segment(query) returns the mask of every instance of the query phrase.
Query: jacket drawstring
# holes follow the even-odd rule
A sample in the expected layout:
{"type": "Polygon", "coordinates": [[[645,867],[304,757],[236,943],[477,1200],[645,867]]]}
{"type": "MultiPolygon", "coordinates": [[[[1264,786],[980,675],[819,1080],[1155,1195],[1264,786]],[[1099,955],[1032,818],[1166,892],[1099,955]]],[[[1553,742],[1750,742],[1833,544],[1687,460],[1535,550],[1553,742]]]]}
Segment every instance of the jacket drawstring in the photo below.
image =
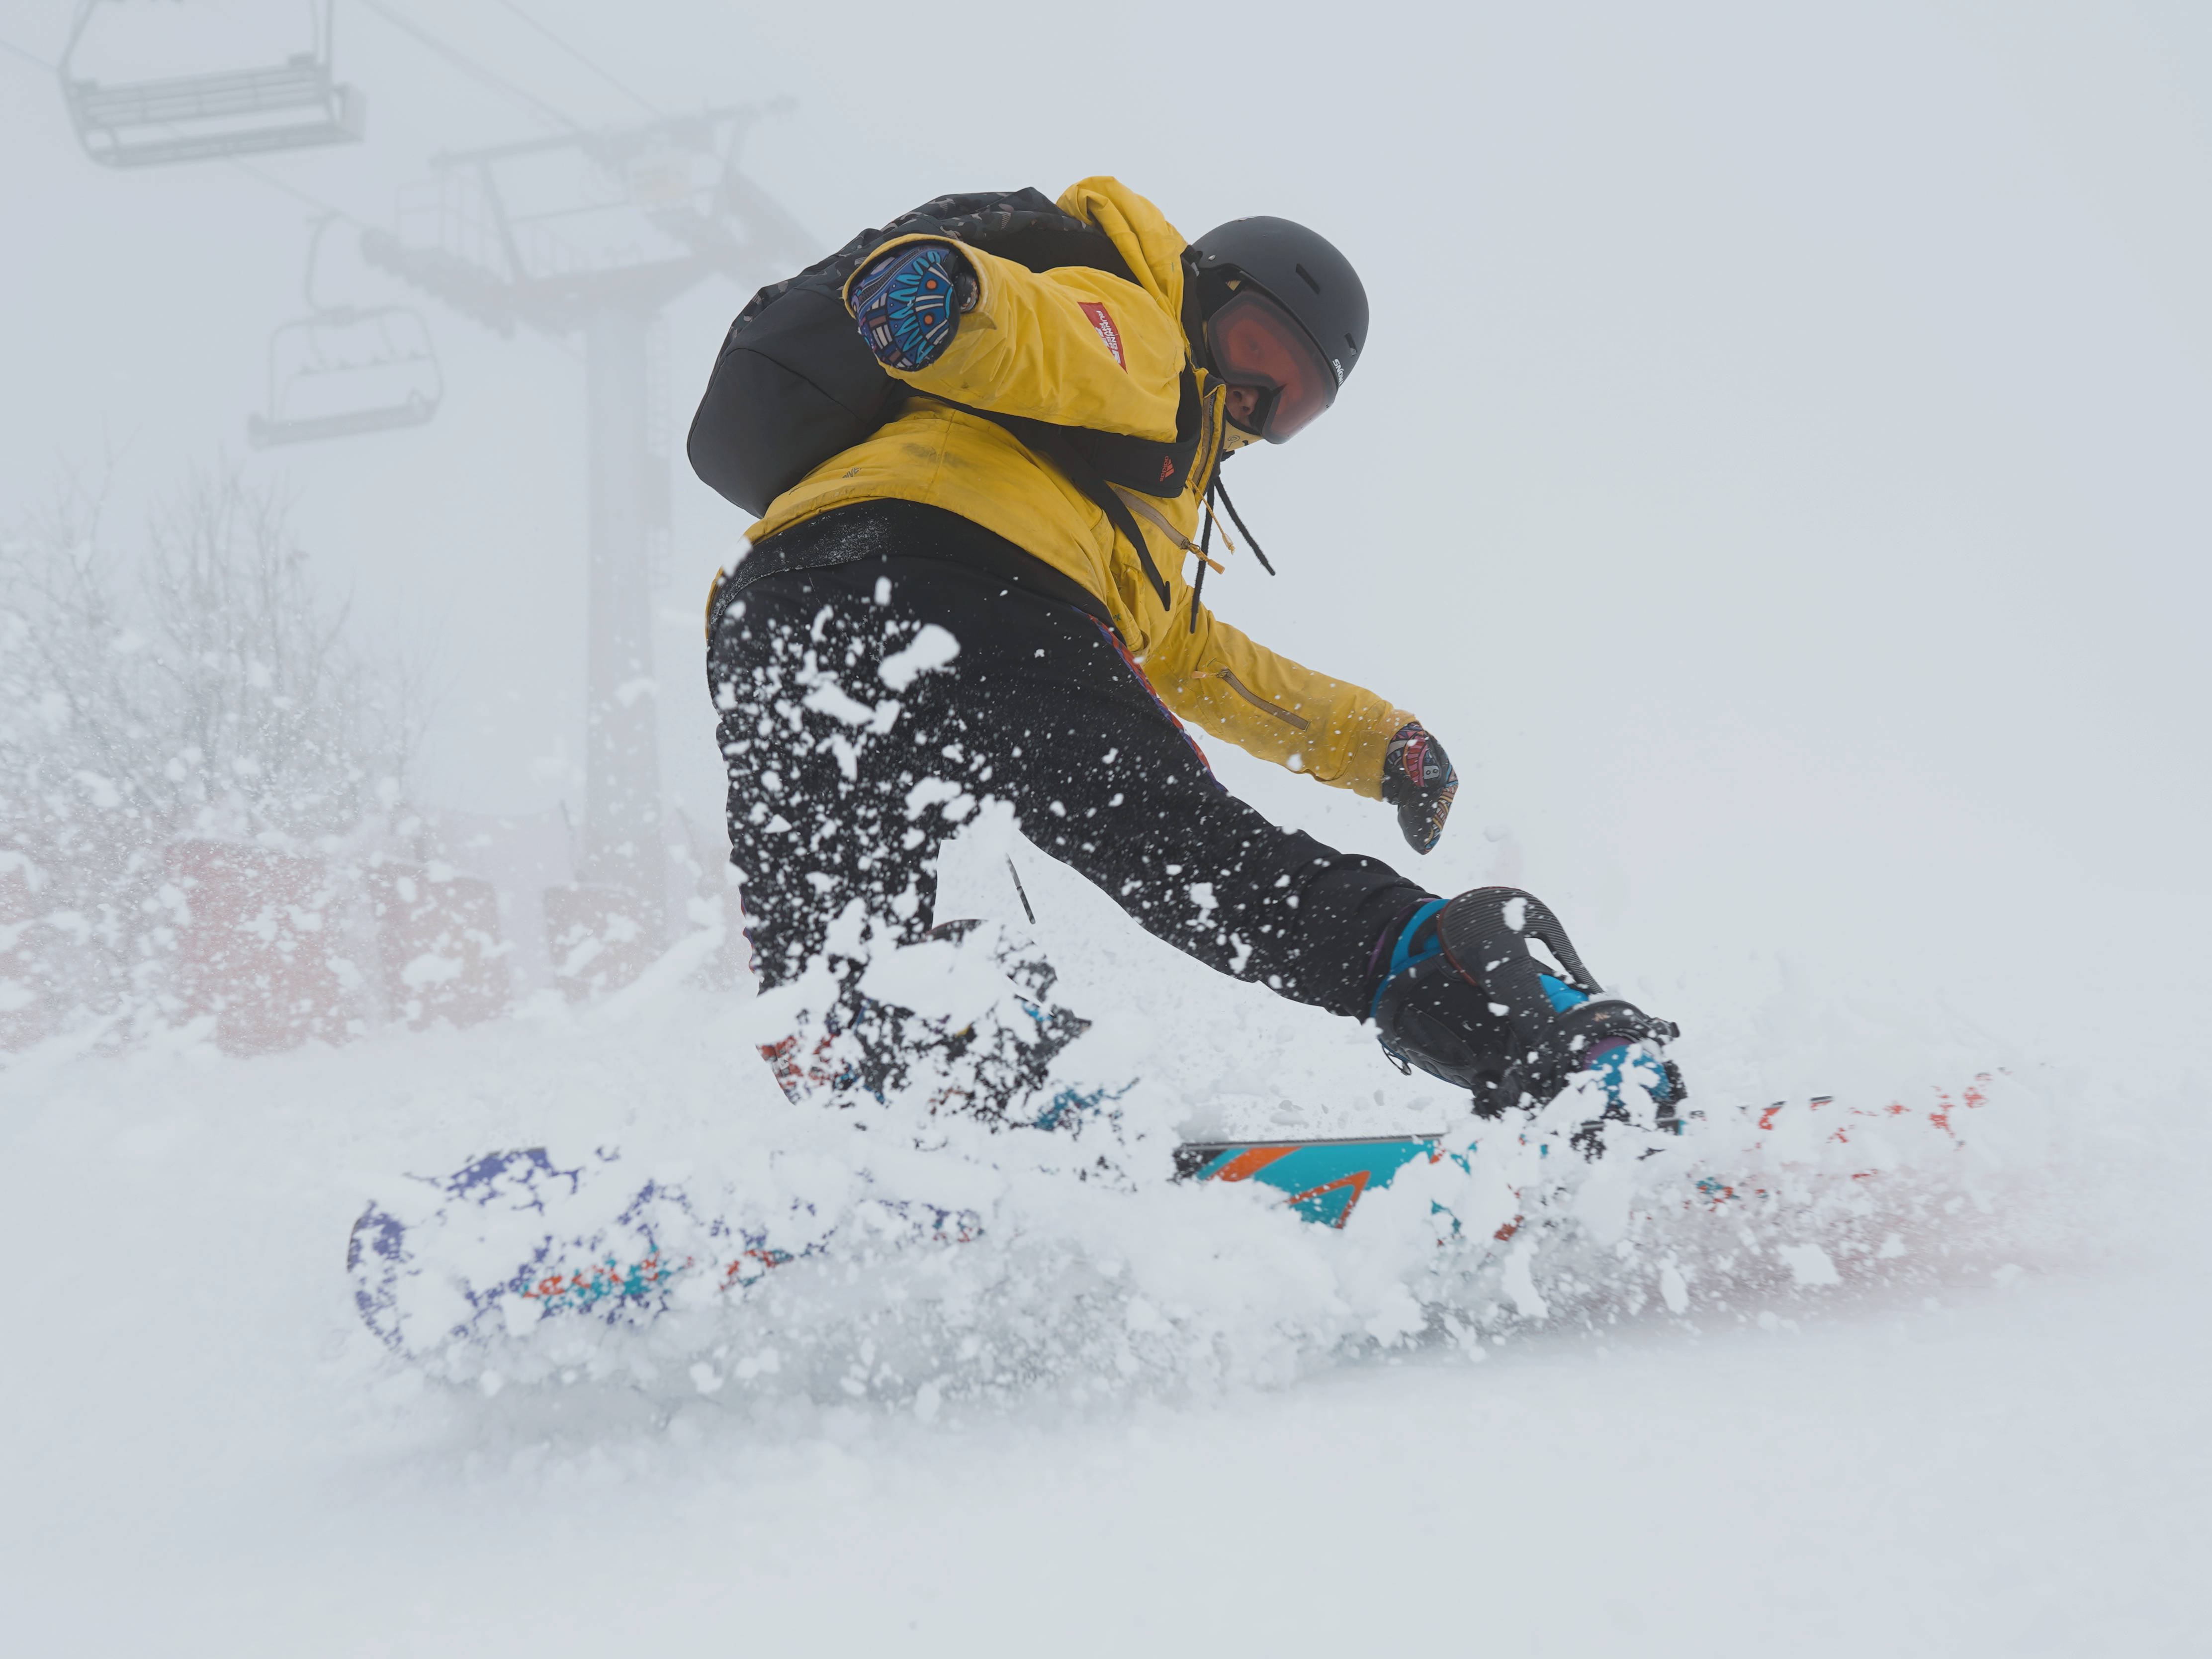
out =
{"type": "Polygon", "coordinates": [[[1217,494],[1239,533],[1243,534],[1263,568],[1272,576],[1278,574],[1236,509],[1232,500],[1220,481],[1218,473],[1209,490],[1209,496],[1217,494]]]}
{"type": "MultiPolygon", "coordinates": [[[[1187,631],[1194,634],[1207,568],[1218,568],[1206,555],[1217,524],[1213,504],[1217,496],[1240,534],[1243,535],[1264,569],[1273,577],[1277,572],[1237,513],[1232,501],[1221,483],[1218,465],[1214,475],[1208,482],[1203,505],[1204,523],[1200,541],[1195,549],[1200,564],[1193,585],[1193,600],[1187,631]]],[[[1225,528],[1222,532],[1225,545],[1232,555],[1237,550],[1225,528]]]]}
{"type": "MultiPolygon", "coordinates": [[[[1199,567],[1193,586],[1193,600],[1188,622],[1188,631],[1194,634],[1206,578],[1212,562],[1206,557],[1214,528],[1212,502],[1218,486],[1218,470],[1216,477],[1209,481],[1204,503],[1205,521],[1199,548],[1199,567]]],[[[1230,551],[1234,552],[1234,544],[1230,544],[1230,551]]]]}

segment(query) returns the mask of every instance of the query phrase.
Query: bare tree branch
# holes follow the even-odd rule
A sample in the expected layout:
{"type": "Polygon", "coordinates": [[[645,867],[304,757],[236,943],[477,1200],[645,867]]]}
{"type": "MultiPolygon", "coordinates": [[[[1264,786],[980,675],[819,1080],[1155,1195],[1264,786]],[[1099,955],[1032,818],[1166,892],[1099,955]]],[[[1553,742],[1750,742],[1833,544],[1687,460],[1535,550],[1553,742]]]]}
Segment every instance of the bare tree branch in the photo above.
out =
{"type": "MultiPolygon", "coordinates": [[[[64,473],[49,502],[0,538],[0,873],[37,896],[46,944],[43,970],[87,1009],[106,1013],[145,992],[159,947],[161,848],[180,834],[215,834],[306,844],[349,833],[401,793],[437,702],[428,658],[362,643],[348,599],[323,594],[290,526],[290,501],[222,463],[193,473],[152,516],[143,554],[119,552],[105,526],[109,480],[64,473]]],[[[0,930],[24,924],[0,913],[0,930]]]]}

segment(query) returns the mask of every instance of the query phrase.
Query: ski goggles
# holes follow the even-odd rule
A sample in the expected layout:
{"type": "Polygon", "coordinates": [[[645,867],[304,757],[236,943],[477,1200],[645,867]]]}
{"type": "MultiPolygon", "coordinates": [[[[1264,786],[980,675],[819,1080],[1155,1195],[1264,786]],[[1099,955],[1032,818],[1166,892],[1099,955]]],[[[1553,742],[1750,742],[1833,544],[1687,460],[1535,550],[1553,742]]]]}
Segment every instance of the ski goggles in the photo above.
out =
{"type": "Polygon", "coordinates": [[[1226,383],[1266,392],[1258,412],[1258,431],[1267,440],[1279,443],[1293,436],[1332,404],[1338,385],[1336,374],[1305,331],[1279,305],[1249,286],[1230,298],[1206,323],[1206,340],[1218,376],[1226,383]]]}

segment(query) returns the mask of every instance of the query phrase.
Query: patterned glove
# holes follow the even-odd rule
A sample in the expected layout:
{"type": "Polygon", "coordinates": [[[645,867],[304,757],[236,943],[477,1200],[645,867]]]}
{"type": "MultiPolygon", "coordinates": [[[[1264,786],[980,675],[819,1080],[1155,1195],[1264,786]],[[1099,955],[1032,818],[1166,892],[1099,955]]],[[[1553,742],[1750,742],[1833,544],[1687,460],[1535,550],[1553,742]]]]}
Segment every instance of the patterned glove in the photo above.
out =
{"type": "Polygon", "coordinates": [[[878,361],[889,368],[910,372],[925,368],[940,356],[953,338],[960,313],[974,308],[979,286],[970,264],[957,249],[945,243],[908,243],[880,255],[860,272],[851,288],[851,304],[861,336],[878,361]]]}
{"type": "Polygon", "coordinates": [[[1417,721],[1409,723],[1395,732],[1386,750],[1382,789],[1384,801],[1396,807],[1401,833],[1415,851],[1425,854],[1438,842],[1459,787],[1456,774],[1441,744],[1417,721]]]}

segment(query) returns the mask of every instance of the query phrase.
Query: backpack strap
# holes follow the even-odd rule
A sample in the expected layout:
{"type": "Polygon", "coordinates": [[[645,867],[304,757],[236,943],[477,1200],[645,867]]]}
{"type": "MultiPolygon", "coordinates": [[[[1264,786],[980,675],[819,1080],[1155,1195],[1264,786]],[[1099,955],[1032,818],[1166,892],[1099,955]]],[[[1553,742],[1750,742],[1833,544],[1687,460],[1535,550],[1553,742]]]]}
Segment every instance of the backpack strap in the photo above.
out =
{"type": "Polygon", "coordinates": [[[1080,493],[1104,513],[1117,533],[1129,543],[1163,611],[1171,610],[1172,592],[1154,560],[1133,514],[1115,487],[1160,498],[1173,498],[1185,492],[1192,468],[1200,461],[1206,434],[1204,408],[1193,368],[1187,362],[1179,380],[1177,429],[1174,439],[1167,442],[1049,422],[1032,417],[1012,416],[957,402],[935,393],[918,393],[1001,427],[1034,453],[1050,462],[1080,493]]]}
{"type": "Polygon", "coordinates": [[[1199,461],[1205,436],[1204,410],[1194,371],[1187,359],[1179,378],[1175,438],[1166,442],[1085,428],[1062,427],[1094,469],[1107,480],[1134,492],[1164,499],[1176,498],[1186,492],[1199,461]]]}
{"type": "Polygon", "coordinates": [[[1049,461],[1079,492],[1103,511],[1117,532],[1130,544],[1164,611],[1171,608],[1171,592],[1156,563],[1134,516],[1108,479],[1076,441],[1080,431],[1029,417],[1008,416],[953,403],[952,406],[1000,426],[1031,451],[1049,461]]]}

